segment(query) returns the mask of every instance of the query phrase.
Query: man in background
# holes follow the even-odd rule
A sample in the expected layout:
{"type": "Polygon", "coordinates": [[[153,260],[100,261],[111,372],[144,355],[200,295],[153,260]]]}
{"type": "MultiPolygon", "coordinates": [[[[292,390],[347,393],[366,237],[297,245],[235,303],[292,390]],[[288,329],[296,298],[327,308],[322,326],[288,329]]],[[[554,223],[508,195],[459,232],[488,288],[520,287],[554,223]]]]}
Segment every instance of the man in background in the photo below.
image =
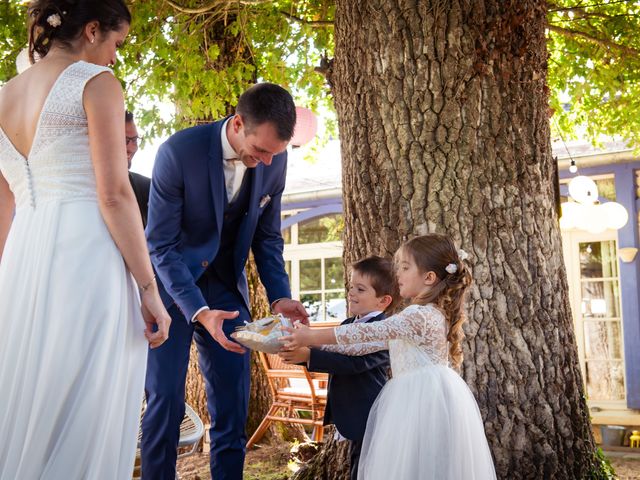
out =
{"type": "MultiPolygon", "coordinates": [[[[146,228],[147,222],[150,185],[150,179],[142,175],[130,171],[129,176],[130,182],[134,191],[141,215],[144,227],[146,228]]],[[[125,126],[126,148],[129,170],[131,167],[133,157],[138,149],[138,144],[141,138],[138,134],[137,128],[135,124],[132,112],[126,111],[125,116],[125,126]]]]}

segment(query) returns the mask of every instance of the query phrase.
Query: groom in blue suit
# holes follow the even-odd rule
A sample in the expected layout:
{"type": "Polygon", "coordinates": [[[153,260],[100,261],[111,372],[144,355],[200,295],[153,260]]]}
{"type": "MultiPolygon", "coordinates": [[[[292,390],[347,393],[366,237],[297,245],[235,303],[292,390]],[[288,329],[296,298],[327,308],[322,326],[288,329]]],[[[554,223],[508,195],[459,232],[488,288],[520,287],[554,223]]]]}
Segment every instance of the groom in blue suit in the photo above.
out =
{"type": "Polygon", "coordinates": [[[190,128],[174,134],[159,149],[154,167],[150,196],[147,236],[151,257],[162,287],[161,295],[173,320],[168,342],[149,352],[146,384],[147,406],[142,425],[142,475],[145,480],[175,479],[179,424],[184,416],[185,383],[191,342],[194,337],[199,354],[199,366],[205,380],[208,410],[211,417],[211,476],[217,480],[242,478],[246,439],[245,426],[249,398],[250,354],[227,337],[236,327],[251,319],[245,265],[251,248],[273,311],[305,322],[308,314],[299,302],[292,300],[283,258],[283,241],[280,230],[281,198],[285,183],[287,156],[285,149],[292,135],[296,120],[293,99],[287,91],[275,84],[263,83],[249,88],[239,99],[235,115],[214,123],[190,128]]]}

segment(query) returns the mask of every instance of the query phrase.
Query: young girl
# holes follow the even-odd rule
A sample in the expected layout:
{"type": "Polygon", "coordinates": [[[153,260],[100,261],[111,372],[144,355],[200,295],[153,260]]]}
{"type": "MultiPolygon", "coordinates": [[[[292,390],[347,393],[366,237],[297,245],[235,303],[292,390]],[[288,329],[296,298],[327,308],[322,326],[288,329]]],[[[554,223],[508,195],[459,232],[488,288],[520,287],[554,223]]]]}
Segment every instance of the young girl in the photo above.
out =
{"type": "Polygon", "coordinates": [[[393,376],[379,395],[368,418],[358,475],[361,480],[381,479],[480,480],[496,478],[493,464],[479,411],[473,395],[463,380],[449,365],[458,368],[462,361],[461,341],[463,337],[462,326],[464,319],[463,304],[466,291],[471,283],[471,276],[464,262],[465,254],[457,251],[452,241],[443,235],[431,234],[409,240],[396,252],[397,274],[401,297],[411,300],[410,306],[383,322],[350,324],[334,328],[313,329],[300,325],[283,339],[285,349],[314,345],[339,344],[322,348],[350,355],[361,355],[384,349],[389,349],[393,376]]]}

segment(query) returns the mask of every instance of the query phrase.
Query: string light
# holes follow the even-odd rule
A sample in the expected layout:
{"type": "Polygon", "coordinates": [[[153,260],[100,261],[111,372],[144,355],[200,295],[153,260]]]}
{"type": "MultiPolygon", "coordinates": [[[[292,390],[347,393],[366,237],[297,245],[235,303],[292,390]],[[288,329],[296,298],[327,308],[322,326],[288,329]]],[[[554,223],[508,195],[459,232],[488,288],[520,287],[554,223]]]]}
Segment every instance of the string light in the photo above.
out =
{"type": "Polygon", "coordinates": [[[576,163],[574,159],[572,158],[570,163],[569,172],[572,173],[577,173],[578,169],[576,165],[576,163]]]}
{"type": "Polygon", "coordinates": [[[577,173],[578,170],[575,159],[573,158],[569,149],[565,141],[561,131],[555,118],[553,118],[554,123],[556,127],[556,129],[559,135],[565,149],[570,159],[570,163],[569,172],[573,174],[577,173]]]}

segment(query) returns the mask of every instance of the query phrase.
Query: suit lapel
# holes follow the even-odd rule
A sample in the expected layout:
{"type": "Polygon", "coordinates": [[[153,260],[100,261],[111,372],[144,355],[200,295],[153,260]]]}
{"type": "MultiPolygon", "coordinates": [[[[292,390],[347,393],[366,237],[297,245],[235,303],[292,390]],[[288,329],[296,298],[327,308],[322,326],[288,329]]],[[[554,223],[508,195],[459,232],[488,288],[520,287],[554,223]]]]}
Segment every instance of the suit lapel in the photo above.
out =
{"type": "Polygon", "coordinates": [[[345,325],[353,323],[355,319],[355,315],[354,317],[350,317],[344,320],[341,325],[345,325]]]}
{"type": "Polygon", "coordinates": [[[209,153],[209,172],[214,209],[218,236],[222,231],[222,227],[224,211],[225,197],[225,182],[224,177],[221,138],[221,129],[226,119],[213,123],[212,135],[209,153]]]}

